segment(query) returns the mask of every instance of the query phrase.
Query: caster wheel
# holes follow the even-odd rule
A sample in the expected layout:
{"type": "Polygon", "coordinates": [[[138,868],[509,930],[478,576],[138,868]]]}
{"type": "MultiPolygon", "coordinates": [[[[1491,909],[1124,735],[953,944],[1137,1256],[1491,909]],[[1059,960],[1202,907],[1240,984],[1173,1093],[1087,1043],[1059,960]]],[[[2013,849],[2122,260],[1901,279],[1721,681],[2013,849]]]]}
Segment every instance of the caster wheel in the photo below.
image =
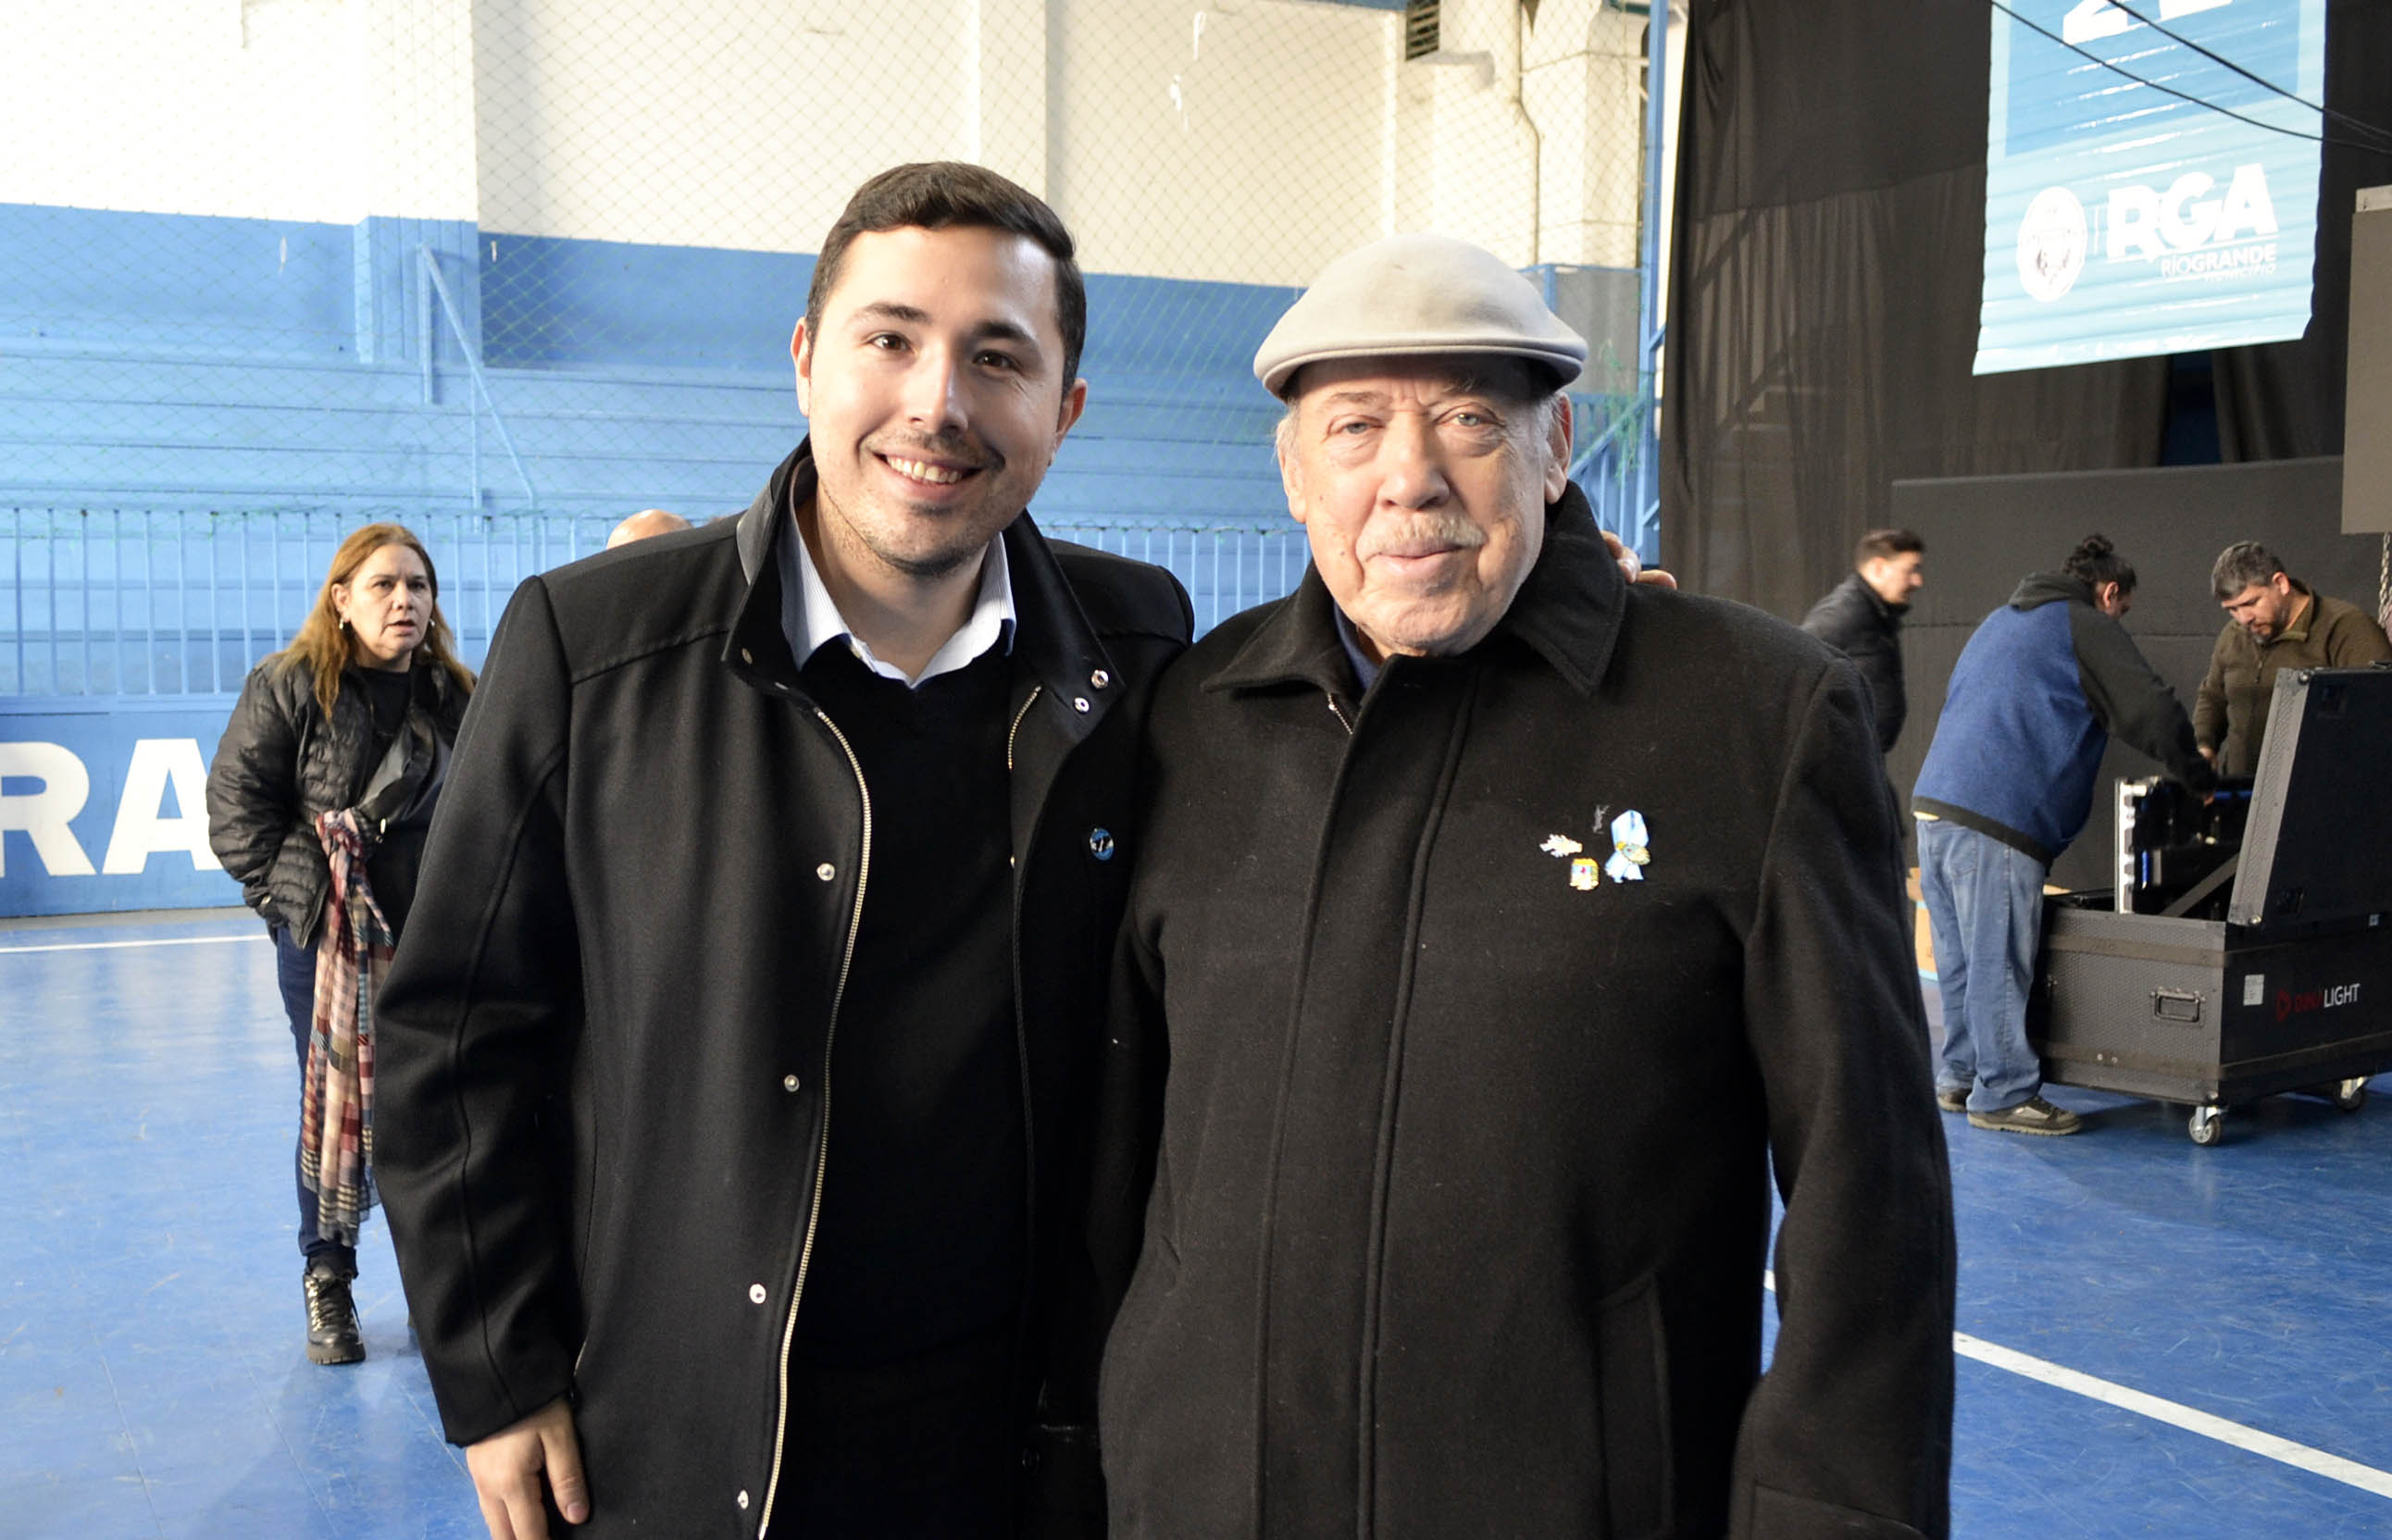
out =
{"type": "Polygon", "coordinates": [[[2214,1106],[2203,1106],[2193,1109],[2188,1120],[2188,1134],[2196,1145],[2208,1146],[2216,1145],[2222,1135],[2223,1109],[2214,1106]]]}
{"type": "Polygon", "coordinates": [[[2346,1112],[2355,1112],[2364,1106],[2367,1098],[2367,1081],[2362,1076],[2342,1080],[2331,1088],[2331,1100],[2337,1108],[2346,1112]]]}

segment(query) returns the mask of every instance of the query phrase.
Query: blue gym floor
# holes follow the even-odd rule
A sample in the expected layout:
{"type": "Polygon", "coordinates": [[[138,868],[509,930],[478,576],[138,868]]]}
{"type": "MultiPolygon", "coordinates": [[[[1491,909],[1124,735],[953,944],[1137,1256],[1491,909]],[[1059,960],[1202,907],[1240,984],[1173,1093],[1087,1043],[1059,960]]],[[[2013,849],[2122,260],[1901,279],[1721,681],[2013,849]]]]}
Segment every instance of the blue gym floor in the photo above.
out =
{"type": "MultiPolygon", "coordinates": [[[[261,928],[239,912],[0,924],[0,1537],[115,1540],[119,1537],[460,1537],[483,1534],[462,1462],[442,1442],[382,1224],[369,1223],[357,1292],[370,1358],[354,1368],[306,1364],[290,1186],[296,1072],[261,928]]],[[[2196,1148],[2178,1109],[2058,1087],[2052,1098],[2092,1117],[2086,1135],[2055,1140],[1982,1132],[1948,1117],[1961,1242],[1960,1347],[1953,1504],[1956,1536],[2392,1536],[2392,1076],[2355,1115],[2292,1096],[2229,1116],[2223,1144],[2196,1148]]]]}

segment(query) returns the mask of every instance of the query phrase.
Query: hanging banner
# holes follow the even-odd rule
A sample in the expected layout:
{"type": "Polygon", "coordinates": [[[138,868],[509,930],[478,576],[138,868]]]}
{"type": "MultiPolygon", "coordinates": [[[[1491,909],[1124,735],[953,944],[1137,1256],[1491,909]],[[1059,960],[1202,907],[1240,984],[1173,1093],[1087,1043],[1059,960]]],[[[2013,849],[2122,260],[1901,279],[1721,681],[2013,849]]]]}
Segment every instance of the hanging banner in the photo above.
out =
{"type": "Polygon", "coordinates": [[[2310,319],[2321,115],[2310,105],[2322,102],[2326,0],[1998,0],[1993,6],[1985,255],[1976,374],[2295,339],[2310,319]]]}

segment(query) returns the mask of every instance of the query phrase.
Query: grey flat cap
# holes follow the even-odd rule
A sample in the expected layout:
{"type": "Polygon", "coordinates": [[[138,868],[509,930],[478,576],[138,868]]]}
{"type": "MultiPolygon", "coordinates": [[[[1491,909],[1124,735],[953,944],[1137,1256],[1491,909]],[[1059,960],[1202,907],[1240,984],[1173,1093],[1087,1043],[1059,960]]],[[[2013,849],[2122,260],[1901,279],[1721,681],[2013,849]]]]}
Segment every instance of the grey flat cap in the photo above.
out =
{"type": "Polygon", "coordinates": [[[1558,390],[1578,375],[1589,353],[1586,342],[1550,312],[1529,281],[1487,251],[1459,239],[1428,233],[1384,238],[1335,259],[1278,322],[1256,353],[1254,373],[1272,394],[1285,396],[1298,369],[1309,363],[1354,357],[1489,354],[1522,358],[1558,390]]]}

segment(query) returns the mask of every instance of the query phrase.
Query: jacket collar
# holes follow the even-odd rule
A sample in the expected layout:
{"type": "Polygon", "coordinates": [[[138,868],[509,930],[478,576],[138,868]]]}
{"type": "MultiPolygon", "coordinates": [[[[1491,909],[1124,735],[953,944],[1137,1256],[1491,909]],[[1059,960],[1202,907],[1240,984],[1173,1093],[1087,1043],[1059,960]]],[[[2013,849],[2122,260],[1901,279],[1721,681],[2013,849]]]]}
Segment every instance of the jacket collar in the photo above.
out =
{"type": "Polygon", "coordinates": [[[1846,576],[1843,585],[1852,590],[1882,620],[1892,621],[1898,620],[1908,613],[1910,606],[1907,602],[1895,602],[1887,601],[1873,588],[1863,575],[1855,571],[1846,576]]]}
{"type": "MultiPolygon", "coordinates": [[[[1512,604],[1474,654],[1483,653],[1501,637],[1525,643],[1582,695],[1592,693],[1607,666],[1625,615],[1625,579],[1603,541],[1584,493],[1569,483],[1559,499],[1547,507],[1544,545],[1512,604]]],[[[1351,693],[1353,676],[1336,630],[1334,604],[1316,568],[1308,566],[1295,592],[1270,614],[1225,666],[1203,681],[1207,692],[1305,682],[1335,693],[1351,693]]]]}
{"type": "MultiPolygon", "coordinates": [[[[1012,657],[1065,706],[1070,734],[1076,741],[1096,726],[1121,691],[1093,686],[1096,676],[1115,672],[1046,543],[1026,510],[1002,533],[1017,615],[1012,657]],[[1089,703],[1084,711],[1072,706],[1080,699],[1089,703]]],[[[738,523],[734,540],[748,586],[730,629],[722,662],[774,693],[804,695],[782,621],[781,580],[774,542],[794,537],[794,509],[815,491],[816,476],[808,438],[785,459],[738,523]]]]}

